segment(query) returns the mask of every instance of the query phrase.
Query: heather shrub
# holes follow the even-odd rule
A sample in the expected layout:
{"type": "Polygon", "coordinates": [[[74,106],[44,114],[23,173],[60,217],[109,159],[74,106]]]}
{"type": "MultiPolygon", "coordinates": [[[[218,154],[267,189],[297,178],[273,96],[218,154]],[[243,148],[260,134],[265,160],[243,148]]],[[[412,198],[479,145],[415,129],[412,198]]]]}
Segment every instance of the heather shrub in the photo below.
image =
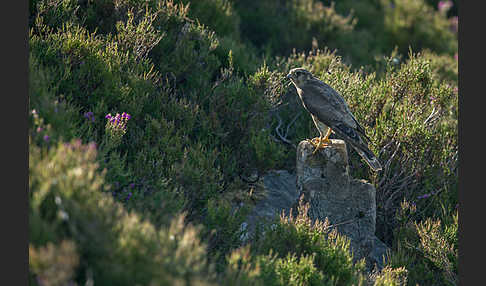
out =
{"type": "MultiPolygon", "coordinates": [[[[255,169],[264,170],[276,165],[261,157],[272,144],[257,132],[265,121],[266,101],[247,86],[235,70],[231,48],[224,58],[227,67],[221,64],[218,58],[223,56],[221,50],[215,53],[218,42],[213,32],[207,30],[201,25],[193,23],[186,18],[187,7],[167,1],[141,11],[129,8],[125,20],[116,22],[115,34],[104,35],[89,31],[76,23],[66,23],[60,28],[48,26],[39,21],[31,31],[30,42],[32,56],[51,75],[50,84],[55,86],[53,101],[60,97],[88,118],[79,120],[72,129],[79,130],[75,135],[98,143],[100,147],[100,165],[107,168],[107,180],[116,187],[112,191],[119,200],[134,202],[130,206],[137,207],[149,217],[154,217],[148,206],[153,205],[152,196],[172,197],[164,189],[184,189],[177,201],[184,202],[191,218],[206,214],[203,210],[208,200],[215,197],[224,187],[222,181],[231,181],[243,166],[255,164],[255,169]],[[106,122],[105,115],[126,112],[132,117],[114,147],[106,142],[106,122]],[[137,194],[129,186],[136,186],[137,194]]],[[[176,202],[174,208],[181,207],[176,202]]]]}
{"type": "Polygon", "coordinates": [[[296,285],[358,285],[364,282],[362,274],[364,267],[364,260],[355,263],[349,249],[349,239],[340,235],[329,224],[327,220],[323,222],[317,220],[313,221],[307,216],[309,204],[305,204],[301,198],[298,208],[296,217],[291,213],[287,215],[281,214],[279,221],[264,228],[264,233],[252,244],[252,251],[257,254],[267,255],[261,263],[270,264],[264,267],[272,267],[280,281],[277,285],[285,285],[290,282],[296,285]]]}
{"type": "Polygon", "coordinates": [[[384,240],[391,243],[391,230],[394,224],[394,214],[403,198],[411,199],[426,194],[439,191],[452,196],[449,205],[455,205],[455,185],[457,181],[457,91],[452,88],[452,83],[441,81],[439,76],[433,71],[429,57],[411,53],[406,62],[396,64],[391,60],[387,61],[386,72],[379,79],[375,73],[354,72],[347,66],[341,63],[340,59],[328,51],[317,51],[309,54],[296,54],[276,64],[276,68],[281,72],[274,77],[270,76],[263,84],[268,93],[278,102],[280,107],[272,122],[272,133],[289,150],[301,140],[318,136],[317,131],[309,116],[304,111],[293,86],[286,88],[279,78],[292,67],[302,66],[308,69],[343,95],[358,121],[362,123],[373,143],[370,146],[385,167],[383,172],[376,174],[370,171],[354,150],[348,149],[350,170],[353,177],[367,179],[377,187],[377,195],[378,231],[384,240]],[[286,132],[290,128],[297,131],[286,132]]]}
{"type": "Polygon", "coordinates": [[[55,94],[56,87],[53,83],[52,78],[49,73],[40,67],[36,58],[29,56],[29,133],[32,141],[37,145],[46,145],[52,142],[56,142],[57,138],[62,138],[65,140],[70,140],[77,136],[77,125],[83,120],[79,114],[79,110],[66,102],[64,96],[56,97],[55,94]]]}
{"type": "Polygon", "coordinates": [[[58,246],[50,242],[47,245],[36,248],[29,244],[29,268],[31,271],[29,284],[35,285],[38,283],[44,285],[65,285],[73,282],[74,273],[79,263],[79,258],[76,252],[76,248],[75,243],[69,240],[64,240],[60,242],[58,246]]]}
{"type": "MultiPolygon", "coordinates": [[[[228,264],[223,281],[227,285],[365,285],[366,281],[364,273],[365,260],[353,262],[353,257],[349,250],[349,241],[346,237],[339,235],[327,221],[321,222],[317,220],[313,222],[307,215],[309,205],[300,200],[297,216],[282,214],[279,220],[272,224],[267,224],[263,230],[258,230],[254,242],[233,251],[227,257],[228,264]]],[[[374,276],[369,285],[404,285],[407,280],[407,270],[403,267],[394,268],[388,266],[374,276]]]]}
{"type": "Polygon", "coordinates": [[[291,68],[303,66],[340,92],[372,140],[371,147],[385,167],[381,173],[372,173],[354,150],[348,150],[351,176],[370,181],[377,189],[377,236],[392,247],[391,261],[373,280],[376,285],[457,283],[457,127],[457,43],[455,14],[445,4],[429,6],[425,1],[314,1],[243,1],[209,0],[200,1],[144,0],[63,1],[33,0],[29,2],[29,132],[30,158],[29,172],[30,274],[31,282],[59,284],[76,283],[162,285],[185,284],[278,285],[344,285],[364,283],[363,262],[352,263],[347,240],[329,229],[325,222],[310,223],[302,206],[298,217],[284,216],[245,248],[240,248],[241,226],[256,197],[251,195],[256,185],[245,178],[260,177],[270,169],[295,169],[295,148],[301,140],[319,135],[285,76],[291,68]],[[405,211],[403,200],[414,206],[405,211]]]}
{"type": "Polygon", "coordinates": [[[256,55],[257,51],[250,42],[242,42],[240,34],[240,17],[234,7],[233,1],[227,0],[214,0],[192,1],[185,0],[179,1],[186,4],[188,8],[187,16],[202,24],[210,30],[215,32],[218,38],[218,44],[214,52],[218,57],[223,67],[227,68],[231,67],[240,72],[245,73],[250,73],[255,71],[260,61],[256,55]],[[232,54],[231,58],[227,56],[230,52],[232,54]]]}
{"type": "Polygon", "coordinates": [[[189,6],[188,13],[188,17],[198,21],[210,28],[213,31],[220,37],[229,36],[235,37],[235,39],[238,39],[240,22],[238,14],[235,12],[232,1],[228,0],[208,0],[194,1],[182,0],[182,2],[189,6]]]}
{"type": "Polygon", "coordinates": [[[207,215],[203,223],[203,228],[200,235],[203,240],[207,242],[207,248],[209,260],[215,264],[215,268],[218,273],[223,273],[227,266],[226,256],[230,254],[230,252],[239,247],[241,243],[241,238],[244,233],[241,226],[248,212],[249,208],[245,206],[236,208],[231,205],[231,201],[227,199],[217,200],[212,198],[207,205],[207,215]]]}
{"type": "Polygon", "coordinates": [[[148,284],[152,282],[158,285],[170,285],[178,281],[208,281],[205,246],[199,242],[196,228],[184,225],[183,216],[174,219],[169,227],[158,230],[147,221],[143,221],[138,214],[128,212],[108,194],[102,192],[102,188],[107,188],[104,179],[105,171],[100,171],[96,162],[97,153],[94,144],[85,145],[78,141],[72,141],[68,143],[60,143],[50,148],[40,148],[30,144],[29,165],[29,185],[30,189],[29,222],[31,249],[31,272],[41,279],[70,279],[79,283],[91,279],[101,284],[115,283],[119,285],[148,284]],[[52,273],[58,267],[64,269],[61,276],[52,277],[52,273]],[[61,243],[59,247],[53,247],[51,243],[59,243],[66,240],[73,242],[61,243]]]}
{"type": "Polygon", "coordinates": [[[430,66],[432,70],[432,75],[440,82],[445,82],[449,84],[454,87],[454,92],[458,85],[458,57],[457,52],[453,57],[446,55],[438,55],[434,53],[429,50],[425,50],[422,55],[430,62],[430,66]]]}
{"type": "Polygon", "coordinates": [[[249,75],[255,72],[259,67],[260,63],[260,59],[257,55],[257,50],[252,44],[247,42],[243,42],[240,40],[235,40],[233,37],[228,36],[219,38],[219,46],[215,49],[215,53],[221,61],[222,66],[229,69],[233,69],[237,73],[243,75],[249,75]]]}
{"type": "Polygon", "coordinates": [[[393,267],[406,267],[408,270],[409,284],[413,285],[418,284],[425,284],[457,285],[458,281],[458,240],[457,236],[458,226],[458,214],[457,209],[448,209],[441,203],[441,209],[445,212],[441,217],[436,219],[429,217],[422,219],[418,214],[418,208],[417,204],[404,201],[397,213],[397,217],[399,224],[396,230],[396,238],[391,258],[388,264],[393,267]]]}
{"type": "Polygon", "coordinates": [[[407,285],[407,270],[403,267],[396,268],[394,269],[386,265],[376,277],[374,277],[374,281],[373,285],[376,286],[398,286],[407,285]]]}
{"type": "Polygon", "coordinates": [[[267,0],[265,1],[253,1],[249,2],[241,1],[235,1],[234,7],[241,19],[240,26],[242,39],[247,39],[255,45],[268,53],[280,55],[287,55],[295,48],[297,51],[308,50],[317,45],[336,48],[340,45],[342,38],[349,37],[355,23],[351,15],[344,16],[335,12],[334,5],[326,6],[319,1],[311,0],[302,0],[284,1],[267,0]]]}
{"type": "Polygon", "coordinates": [[[431,49],[438,53],[447,53],[451,55],[457,51],[457,37],[451,29],[451,24],[444,14],[436,11],[424,1],[395,0],[397,1],[384,1],[383,5],[384,11],[384,22],[385,32],[390,38],[390,43],[399,46],[399,53],[406,54],[410,45],[415,50],[421,50],[425,48],[431,49]]]}
{"type": "Polygon", "coordinates": [[[457,213],[453,215],[454,222],[449,225],[441,226],[441,220],[433,220],[429,218],[421,223],[415,224],[421,243],[421,250],[424,256],[434,264],[434,266],[441,270],[442,279],[455,286],[458,282],[457,267],[458,256],[457,241],[457,217],[458,219],[457,213]]]}
{"type": "Polygon", "coordinates": [[[271,252],[267,255],[250,256],[249,248],[242,248],[234,251],[228,259],[229,263],[228,273],[225,282],[226,285],[326,285],[321,272],[317,270],[314,264],[313,257],[304,255],[298,258],[294,255],[289,254],[283,258],[279,258],[271,252]]]}
{"type": "MultiPolygon", "coordinates": [[[[450,56],[457,51],[457,18],[453,17],[451,13],[438,9],[438,1],[396,1],[392,0],[366,1],[346,1],[335,1],[335,9],[338,14],[345,15],[352,12],[355,24],[352,36],[346,44],[339,47],[339,54],[348,64],[352,63],[354,68],[358,69],[363,65],[369,65],[374,66],[384,55],[388,55],[395,49],[402,55],[406,57],[410,47],[415,51],[429,49],[439,54],[445,53],[450,56]]],[[[326,5],[331,5],[334,1],[321,1],[326,5]]],[[[439,1],[444,3],[449,1],[439,1]]]]}

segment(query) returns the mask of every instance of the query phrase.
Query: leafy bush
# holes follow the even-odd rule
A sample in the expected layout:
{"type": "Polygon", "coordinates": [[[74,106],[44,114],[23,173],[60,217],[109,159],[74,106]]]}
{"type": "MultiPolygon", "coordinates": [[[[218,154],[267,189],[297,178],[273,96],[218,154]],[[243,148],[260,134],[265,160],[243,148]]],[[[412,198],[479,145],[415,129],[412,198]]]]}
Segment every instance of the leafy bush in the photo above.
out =
{"type": "MultiPolygon", "coordinates": [[[[226,285],[365,285],[364,269],[365,265],[365,260],[353,262],[353,258],[349,250],[349,240],[345,237],[338,234],[335,229],[331,230],[327,220],[323,222],[317,220],[313,222],[307,215],[309,204],[304,204],[302,198],[299,203],[297,216],[295,218],[291,213],[287,216],[282,214],[279,221],[265,228],[263,233],[257,233],[257,239],[253,244],[244,246],[234,251],[227,257],[228,266],[224,281],[226,285]]],[[[388,266],[374,278],[374,285],[404,285],[407,276],[404,268],[393,268],[388,266]]]]}
{"type": "Polygon", "coordinates": [[[290,281],[294,283],[299,281],[306,285],[357,285],[363,281],[364,260],[354,263],[349,248],[349,241],[346,237],[339,235],[335,229],[331,229],[327,220],[323,222],[317,220],[313,222],[308,216],[309,203],[305,205],[301,197],[298,208],[298,214],[294,217],[291,212],[287,217],[283,213],[278,222],[265,228],[264,233],[251,247],[256,254],[268,255],[263,262],[274,268],[282,284],[276,285],[285,285],[290,281]],[[275,260],[272,254],[281,259],[275,260]]]}
{"type": "MultiPolygon", "coordinates": [[[[390,54],[395,48],[401,55],[406,56],[410,47],[415,51],[429,49],[439,54],[444,53],[451,55],[457,51],[457,32],[454,27],[456,18],[435,9],[437,3],[431,5],[430,1],[391,0],[353,1],[335,1],[335,11],[340,14],[346,14],[352,11],[356,24],[348,46],[339,48],[339,54],[345,59],[350,59],[348,63],[352,63],[358,69],[363,65],[373,65],[385,55],[390,54]]],[[[334,2],[326,0],[324,5],[329,5],[334,2]]]]}
{"type": "Polygon", "coordinates": [[[71,279],[74,275],[75,270],[79,262],[78,254],[77,256],[75,243],[69,240],[64,240],[60,242],[59,247],[50,242],[46,246],[42,247],[36,248],[29,244],[29,267],[36,276],[32,275],[31,278],[37,278],[35,281],[30,280],[31,285],[37,282],[42,285],[65,285],[73,282],[71,279]]]}
{"type": "MultiPolygon", "coordinates": [[[[68,23],[59,28],[44,25],[40,20],[31,32],[30,43],[32,56],[42,68],[49,71],[51,86],[56,82],[53,99],[60,97],[83,114],[91,111],[96,120],[86,129],[80,121],[75,124],[79,132],[74,135],[98,142],[103,158],[100,163],[108,168],[107,179],[120,186],[114,192],[119,193],[131,184],[137,184],[139,189],[144,189],[143,195],[133,196],[134,201],[142,199],[144,203],[133,203],[132,206],[153,205],[153,189],[182,188],[189,213],[200,213],[209,199],[216,196],[222,187],[222,180],[232,179],[242,163],[256,164],[260,171],[276,165],[271,161],[262,159],[262,150],[270,146],[261,135],[258,140],[250,140],[251,135],[258,135],[264,120],[263,112],[267,104],[249,88],[234,70],[231,52],[227,55],[228,69],[221,66],[217,55],[213,53],[218,42],[213,33],[186,19],[187,9],[167,0],[163,6],[160,2],[154,10],[146,9],[143,13],[133,9],[128,9],[126,19],[116,23],[116,34],[103,35],[89,32],[78,24],[68,23]],[[116,149],[109,148],[104,143],[104,115],[124,111],[132,115],[127,133],[116,149]],[[161,27],[173,27],[161,32],[161,27]],[[163,178],[173,178],[169,182],[163,178]]],[[[147,209],[147,215],[152,216],[147,209]]]]}
{"type": "Polygon", "coordinates": [[[300,0],[284,1],[266,0],[264,1],[255,1],[251,2],[235,1],[235,10],[237,10],[241,19],[240,25],[242,38],[250,40],[255,46],[262,48],[268,53],[280,55],[285,55],[289,53],[294,49],[298,51],[307,50],[317,45],[326,46],[333,48],[337,48],[341,42],[342,38],[348,36],[353,29],[354,23],[352,15],[344,16],[336,13],[334,9],[334,5],[328,6],[324,6],[321,2],[313,0],[300,0]]]}
{"type": "Polygon", "coordinates": [[[183,217],[174,219],[170,227],[158,230],[150,223],[142,220],[137,214],[128,212],[109,195],[101,192],[106,186],[104,182],[104,172],[99,172],[96,160],[96,149],[93,144],[85,145],[76,140],[69,143],[59,143],[48,150],[30,145],[29,164],[30,209],[29,214],[30,240],[33,246],[31,271],[39,275],[40,279],[46,278],[53,279],[49,273],[59,263],[66,266],[65,276],[58,276],[58,279],[73,279],[79,282],[89,278],[89,274],[98,283],[104,284],[115,283],[119,285],[147,284],[153,282],[159,285],[168,285],[179,280],[207,280],[204,245],[200,244],[197,235],[197,230],[192,226],[185,227],[183,217]],[[77,266],[74,261],[64,264],[66,253],[74,258],[79,256],[79,266],[74,274],[72,269],[77,266]],[[53,248],[50,243],[56,243],[66,240],[71,240],[77,245],[76,250],[69,244],[61,244],[60,249],[53,248]],[[55,264],[46,266],[49,261],[55,264]],[[47,244],[47,249],[41,248],[47,244]]]}
{"type": "MultiPolygon", "coordinates": [[[[428,284],[457,285],[458,281],[458,240],[457,236],[458,226],[458,215],[457,210],[451,211],[441,216],[442,219],[433,219],[429,217],[424,220],[417,220],[417,205],[404,201],[401,205],[401,209],[397,212],[397,216],[400,223],[396,230],[396,237],[395,250],[392,254],[389,265],[395,267],[407,267],[409,274],[409,283],[414,284],[428,284]]],[[[443,204],[441,209],[445,209],[443,204]]]]}
{"type": "Polygon", "coordinates": [[[279,258],[271,252],[267,255],[261,255],[250,257],[249,248],[243,248],[233,252],[229,258],[230,272],[227,276],[225,284],[230,285],[324,285],[323,274],[317,270],[314,264],[313,256],[302,256],[298,258],[294,255],[289,254],[284,258],[279,258]]]}
{"type": "Polygon", "coordinates": [[[385,31],[391,39],[391,42],[396,44],[399,48],[399,53],[406,54],[409,46],[416,50],[420,50],[424,48],[429,48],[439,53],[447,53],[452,55],[457,49],[457,38],[451,30],[449,22],[445,16],[437,12],[423,1],[396,0],[394,1],[385,1],[383,6],[385,11],[384,23],[385,31]]]}
{"type": "Polygon", "coordinates": [[[393,248],[391,262],[374,280],[377,285],[404,283],[443,284],[457,280],[456,221],[453,214],[457,204],[457,74],[457,41],[455,12],[419,1],[336,1],[295,0],[286,2],[271,0],[249,2],[225,0],[181,1],[166,0],[76,1],[29,0],[29,135],[31,155],[29,168],[31,252],[31,283],[82,283],[92,280],[102,284],[192,284],[276,285],[364,283],[360,264],[351,263],[345,239],[307,222],[304,215],[284,217],[247,248],[240,248],[240,226],[248,209],[234,206],[242,201],[249,207],[247,192],[253,187],[241,178],[275,169],[295,169],[295,146],[302,140],[318,133],[285,77],[290,68],[304,66],[342,94],[374,143],[370,146],[385,167],[381,174],[372,174],[354,151],[348,150],[351,176],[370,180],[377,188],[377,235],[393,248]],[[114,129],[106,115],[129,114],[131,119],[114,129]],[[396,216],[404,200],[415,204],[416,211],[396,216]],[[59,278],[50,274],[60,268],[59,278]]]}
{"type": "Polygon", "coordinates": [[[458,63],[457,52],[454,56],[454,58],[447,55],[438,55],[434,53],[429,50],[425,50],[422,55],[430,62],[430,66],[433,72],[433,76],[437,77],[437,82],[442,82],[444,81],[454,87],[454,90],[457,91],[458,83],[458,63]]]}
{"type": "Polygon", "coordinates": [[[375,281],[373,285],[376,286],[396,286],[407,285],[407,270],[403,267],[398,268],[394,269],[388,266],[386,266],[376,278],[375,276],[375,281]]]}
{"type": "Polygon", "coordinates": [[[226,0],[206,0],[194,1],[182,0],[182,2],[189,6],[188,17],[199,21],[203,24],[207,26],[220,37],[229,36],[239,39],[239,28],[240,20],[238,14],[235,12],[232,1],[226,0]]]}
{"type": "Polygon", "coordinates": [[[358,121],[362,123],[373,143],[370,147],[384,165],[384,171],[378,175],[370,172],[365,164],[353,150],[348,151],[351,176],[358,178],[364,178],[374,183],[377,188],[377,231],[384,241],[391,243],[392,230],[394,226],[394,214],[403,198],[411,200],[420,195],[439,191],[453,195],[449,204],[455,205],[454,194],[454,187],[457,182],[457,91],[453,90],[451,83],[443,82],[433,71],[429,59],[419,54],[411,54],[406,62],[397,64],[391,59],[386,62],[386,71],[380,78],[374,73],[367,74],[361,71],[353,71],[330,51],[318,51],[308,54],[296,54],[274,65],[282,72],[274,77],[270,76],[263,83],[264,88],[276,101],[280,101],[281,105],[272,123],[272,134],[286,144],[290,154],[291,146],[306,138],[312,138],[318,134],[310,117],[304,112],[293,87],[285,88],[283,82],[279,80],[283,73],[293,67],[302,66],[309,69],[314,75],[326,82],[342,94],[358,121]],[[285,130],[292,128],[294,132],[277,132],[279,128],[285,130]],[[286,138],[279,135],[287,133],[286,138]]]}

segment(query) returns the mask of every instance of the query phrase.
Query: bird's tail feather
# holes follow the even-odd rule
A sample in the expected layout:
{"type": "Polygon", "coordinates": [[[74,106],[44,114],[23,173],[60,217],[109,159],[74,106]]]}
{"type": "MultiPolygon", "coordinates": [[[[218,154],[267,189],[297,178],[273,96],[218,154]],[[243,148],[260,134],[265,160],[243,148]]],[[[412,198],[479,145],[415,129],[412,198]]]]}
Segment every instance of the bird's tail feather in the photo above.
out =
{"type": "Polygon", "coordinates": [[[345,141],[347,141],[360,155],[373,170],[376,171],[382,170],[382,167],[376,156],[373,153],[367,146],[367,143],[363,140],[361,138],[357,132],[353,129],[343,124],[336,124],[333,129],[337,135],[349,139],[345,141]]]}
{"type": "Polygon", "coordinates": [[[382,167],[376,156],[369,150],[362,150],[359,148],[354,147],[356,148],[354,148],[358,153],[373,170],[373,171],[377,171],[382,170],[382,167]]]}

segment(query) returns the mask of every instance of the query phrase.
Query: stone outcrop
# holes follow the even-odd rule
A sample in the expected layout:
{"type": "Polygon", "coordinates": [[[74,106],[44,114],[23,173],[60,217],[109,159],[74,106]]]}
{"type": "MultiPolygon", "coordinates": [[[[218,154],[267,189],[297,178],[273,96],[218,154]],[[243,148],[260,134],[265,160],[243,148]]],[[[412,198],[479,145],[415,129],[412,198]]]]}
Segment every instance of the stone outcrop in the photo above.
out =
{"type": "MultiPolygon", "coordinates": [[[[364,181],[350,178],[348,168],[348,158],[345,141],[331,138],[331,145],[313,154],[314,147],[309,141],[301,141],[297,148],[296,175],[296,186],[300,195],[304,195],[304,202],[308,202],[310,206],[308,215],[313,220],[318,219],[322,221],[327,217],[331,226],[336,227],[339,233],[346,235],[351,241],[350,245],[356,259],[364,258],[371,258],[372,254],[380,256],[373,252],[375,242],[376,202],[375,198],[376,192],[374,186],[364,181]]],[[[370,263],[379,263],[368,259],[370,263]]]]}
{"type": "Polygon", "coordinates": [[[292,206],[299,198],[299,193],[296,187],[295,182],[296,179],[295,174],[290,173],[285,170],[274,170],[276,171],[271,171],[261,178],[261,182],[264,188],[264,198],[258,201],[253,208],[252,212],[248,215],[247,220],[241,227],[246,230],[246,234],[242,238],[243,241],[247,240],[249,237],[253,235],[257,222],[261,222],[270,221],[281,214],[283,210],[287,214],[289,213],[292,206]]]}
{"type": "Polygon", "coordinates": [[[313,219],[318,219],[322,221],[327,217],[331,226],[337,228],[338,232],[350,238],[350,245],[356,259],[366,258],[369,270],[376,264],[380,270],[383,266],[383,260],[387,247],[375,235],[376,209],[375,190],[374,186],[364,181],[350,178],[348,168],[348,156],[345,142],[341,140],[331,139],[332,145],[320,150],[316,154],[312,154],[314,147],[307,141],[301,141],[297,148],[296,175],[283,170],[270,172],[261,178],[261,182],[264,187],[264,198],[258,201],[242,227],[248,231],[242,238],[243,242],[248,241],[254,232],[256,222],[267,221],[279,216],[283,211],[288,214],[291,208],[296,211],[300,196],[304,195],[304,201],[310,204],[308,215],[313,219]]]}

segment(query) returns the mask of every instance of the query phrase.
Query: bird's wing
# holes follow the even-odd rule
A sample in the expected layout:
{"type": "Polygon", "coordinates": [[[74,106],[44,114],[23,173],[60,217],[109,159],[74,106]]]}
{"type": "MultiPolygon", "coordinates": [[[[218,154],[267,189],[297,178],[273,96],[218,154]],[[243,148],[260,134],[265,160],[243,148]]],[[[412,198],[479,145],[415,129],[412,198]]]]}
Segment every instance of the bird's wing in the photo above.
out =
{"type": "Polygon", "coordinates": [[[359,124],[349,109],[343,98],[333,89],[321,81],[314,80],[301,87],[299,93],[306,109],[321,122],[327,125],[340,137],[350,144],[354,148],[373,170],[381,170],[381,164],[373,153],[368,147],[367,143],[363,138],[369,139],[366,135],[363,128],[359,124]]]}
{"type": "Polygon", "coordinates": [[[369,142],[371,142],[371,140],[366,134],[364,129],[355,118],[348,106],[340,94],[328,85],[317,79],[308,82],[304,87],[306,90],[314,95],[309,105],[312,111],[309,109],[310,112],[315,114],[318,118],[321,117],[321,120],[332,119],[340,121],[349,127],[354,129],[369,142]]]}
{"type": "Polygon", "coordinates": [[[362,129],[350,111],[345,101],[336,91],[326,84],[318,80],[313,80],[308,82],[302,87],[303,95],[302,99],[308,111],[317,117],[321,121],[329,125],[333,125],[332,122],[342,122],[350,128],[357,129],[362,129]]]}

